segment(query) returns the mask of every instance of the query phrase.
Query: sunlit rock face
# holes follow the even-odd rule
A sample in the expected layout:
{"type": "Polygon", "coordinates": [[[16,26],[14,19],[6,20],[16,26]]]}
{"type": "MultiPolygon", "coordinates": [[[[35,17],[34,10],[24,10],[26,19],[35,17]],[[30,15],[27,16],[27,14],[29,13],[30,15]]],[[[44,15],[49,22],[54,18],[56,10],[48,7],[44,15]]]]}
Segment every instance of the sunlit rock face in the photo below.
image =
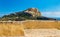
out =
{"type": "Polygon", "coordinates": [[[33,8],[28,8],[25,12],[29,13],[33,15],[33,17],[40,16],[41,16],[41,13],[37,10],[39,9],[33,8]]]}

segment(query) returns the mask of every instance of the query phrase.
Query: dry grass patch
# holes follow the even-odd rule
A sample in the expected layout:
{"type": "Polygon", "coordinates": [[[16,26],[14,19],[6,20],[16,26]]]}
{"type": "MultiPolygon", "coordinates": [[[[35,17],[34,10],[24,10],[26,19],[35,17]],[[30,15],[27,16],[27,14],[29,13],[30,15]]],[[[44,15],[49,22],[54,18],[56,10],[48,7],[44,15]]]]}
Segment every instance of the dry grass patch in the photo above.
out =
{"type": "Polygon", "coordinates": [[[38,29],[43,28],[41,29],[48,28],[46,29],[52,28],[53,29],[57,28],[58,24],[57,26],[58,23],[56,21],[52,22],[47,21],[49,22],[44,21],[46,22],[41,21],[43,22],[39,21],[25,21],[27,22],[23,22],[23,25],[25,29],[38,29]]]}
{"type": "Polygon", "coordinates": [[[22,25],[21,27],[21,23],[16,23],[18,22],[14,23],[0,23],[0,36],[24,36],[24,31],[22,25]]]}

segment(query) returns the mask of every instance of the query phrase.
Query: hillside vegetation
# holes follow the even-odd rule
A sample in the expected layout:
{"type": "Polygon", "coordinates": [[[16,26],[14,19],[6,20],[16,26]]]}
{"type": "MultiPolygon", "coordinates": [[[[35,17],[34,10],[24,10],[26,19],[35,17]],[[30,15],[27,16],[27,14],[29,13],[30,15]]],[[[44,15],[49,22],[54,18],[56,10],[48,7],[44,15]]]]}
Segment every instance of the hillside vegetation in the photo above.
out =
{"type": "Polygon", "coordinates": [[[29,8],[26,10],[17,12],[6,15],[4,15],[4,16],[0,18],[0,21],[17,21],[30,20],[55,20],[57,19],[50,18],[43,16],[42,15],[40,11],[37,10],[39,9],[33,8],[29,8]]]}

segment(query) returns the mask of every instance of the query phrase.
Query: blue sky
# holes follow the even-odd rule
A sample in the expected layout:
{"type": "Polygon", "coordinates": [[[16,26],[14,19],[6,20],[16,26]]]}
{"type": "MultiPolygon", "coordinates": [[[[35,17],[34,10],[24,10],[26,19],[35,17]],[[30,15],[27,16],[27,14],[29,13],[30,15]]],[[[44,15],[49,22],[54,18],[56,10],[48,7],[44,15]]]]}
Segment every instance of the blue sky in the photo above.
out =
{"type": "Polygon", "coordinates": [[[60,18],[60,0],[0,0],[0,16],[1,16],[15,12],[21,11],[27,9],[28,8],[35,7],[33,8],[38,8],[39,10],[42,14],[42,16],[51,17],[56,18],[54,17],[60,18]]]}

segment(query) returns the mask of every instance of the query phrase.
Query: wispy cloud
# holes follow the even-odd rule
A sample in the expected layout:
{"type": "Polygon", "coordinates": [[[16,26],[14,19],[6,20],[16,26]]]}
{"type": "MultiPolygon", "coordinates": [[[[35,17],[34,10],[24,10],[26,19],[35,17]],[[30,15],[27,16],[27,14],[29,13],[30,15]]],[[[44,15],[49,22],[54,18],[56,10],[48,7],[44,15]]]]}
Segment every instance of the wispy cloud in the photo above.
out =
{"type": "Polygon", "coordinates": [[[60,18],[60,12],[42,12],[42,15],[48,17],[56,18],[60,18]]]}

